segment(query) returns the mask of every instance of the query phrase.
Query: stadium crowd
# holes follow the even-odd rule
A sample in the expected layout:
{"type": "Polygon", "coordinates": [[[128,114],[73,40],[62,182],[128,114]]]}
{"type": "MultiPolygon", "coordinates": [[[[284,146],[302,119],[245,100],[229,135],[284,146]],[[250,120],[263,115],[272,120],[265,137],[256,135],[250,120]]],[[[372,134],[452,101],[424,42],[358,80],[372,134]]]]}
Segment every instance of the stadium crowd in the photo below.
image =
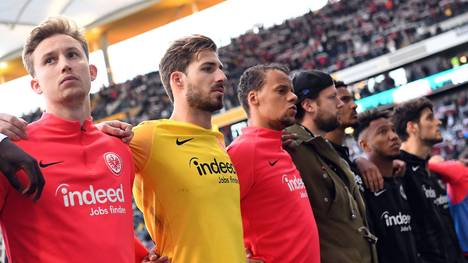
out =
{"type": "Polygon", "coordinates": [[[249,32],[237,38],[232,39],[232,43],[220,50],[220,56],[225,62],[227,71],[232,79],[237,79],[247,67],[260,63],[270,63],[274,62],[286,64],[291,70],[300,69],[316,69],[333,72],[343,69],[396,50],[442,32],[437,23],[462,13],[468,9],[468,1],[424,1],[414,0],[398,1],[388,0],[382,1],[370,0],[364,1],[352,0],[339,2],[325,7],[317,12],[310,12],[303,16],[288,20],[281,24],[270,28],[260,28],[256,31],[249,32]]]}
{"type": "MultiPolygon", "coordinates": [[[[401,48],[441,32],[437,23],[465,12],[468,8],[468,1],[420,1],[416,0],[398,1],[381,1],[373,0],[361,1],[353,0],[351,1],[341,1],[325,7],[317,12],[310,12],[300,17],[290,19],[279,25],[268,28],[259,28],[233,39],[230,44],[220,49],[220,57],[224,64],[232,88],[236,87],[239,76],[247,67],[261,63],[277,62],[287,65],[291,70],[300,69],[318,69],[331,73],[401,48]]],[[[93,95],[93,115],[96,120],[121,112],[129,112],[129,122],[136,123],[149,118],[167,117],[171,111],[171,105],[165,94],[157,72],[144,74],[126,82],[103,87],[98,93],[93,95]]],[[[445,58],[432,58],[432,60],[410,65],[406,67],[408,81],[415,80],[449,68],[451,63],[445,58]]],[[[354,88],[354,92],[359,93],[359,98],[367,96],[374,92],[394,87],[395,81],[389,76],[385,76],[385,80],[372,87],[371,91],[366,87],[354,88]]],[[[233,89],[228,89],[225,101],[225,110],[239,105],[233,89]]],[[[34,112],[25,118],[29,120],[36,119],[40,112],[34,112]]]]}
{"type": "MultiPolygon", "coordinates": [[[[375,0],[352,0],[336,2],[316,12],[310,12],[302,16],[287,20],[281,24],[268,28],[259,27],[231,40],[230,44],[219,50],[231,88],[226,90],[225,105],[226,110],[240,105],[235,94],[235,88],[241,73],[248,67],[261,63],[281,63],[288,66],[291,70],[302,69],[315,69],[334,72],[396,50],[442,32],[437,23],[464,13],[468,8],[468,1],[453,1],[387,0],[383,1],[375,0]]],[[[125,82],[104,87],[97,93],[92,95],[93,115],[96,120],[122,112],[127,114],[126,121],[135,124],[148,119],[168,117],[172,109],[171,104],[163,89],[158,72],[152,72],[125,82]]],[[[448,58],[439,57],[405,66],[408,82],[448,69],[451,65],[448,58]]],[[[387,74],[383,81],[374,85],[370,88],[366,86],[352,87],[356,97],[362,98],[383,90],[395,87],[395,81],[387,74]]],[[[29,121],[36,119],[41,115],[38,110],[24,117],[29,121]]]]}

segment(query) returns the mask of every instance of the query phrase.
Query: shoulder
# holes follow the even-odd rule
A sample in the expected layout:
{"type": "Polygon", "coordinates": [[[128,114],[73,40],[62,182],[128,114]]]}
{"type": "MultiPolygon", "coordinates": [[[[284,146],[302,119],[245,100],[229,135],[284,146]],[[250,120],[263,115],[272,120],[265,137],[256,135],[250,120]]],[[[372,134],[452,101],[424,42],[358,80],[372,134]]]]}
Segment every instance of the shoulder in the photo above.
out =
{"type": "Polygon", "coordinates": [[[133,128],[133,132],[136,133],[143,133],[151,131],[158,127],[163,122],[160,120],[152,120],[148,121],[143,121],[133,128]]]}
{"type": "Polygon", "coordinates": [[[28,129],[26,131],[28,136],[28,140],[21,140],[17,142],[22,143],[34,142],[41,139],[46,132],[47,134],[47,127],[40,118],[39,120],[33,122],[29,124],[28,125],[26,129],[28,129]]]}
{"type": "Polygon", "coordinates": [[[248,138],[252,136],[241,135],[238,137],[226,148],[229,154],[236,154],[249,152],[254,150],[255,146],[255,140],[252,138],[248,138]]]}
{"type": "Polygon", "coordinates": [[[135,127],[133,129],[134,136],[130,144],[131,146],[137,144],[142,143],[146,143],[153,137],[154,133],[154,132],[160,124],[161,123],[158,119],[153,121],[145,121],[139,124],[135,127]]]}

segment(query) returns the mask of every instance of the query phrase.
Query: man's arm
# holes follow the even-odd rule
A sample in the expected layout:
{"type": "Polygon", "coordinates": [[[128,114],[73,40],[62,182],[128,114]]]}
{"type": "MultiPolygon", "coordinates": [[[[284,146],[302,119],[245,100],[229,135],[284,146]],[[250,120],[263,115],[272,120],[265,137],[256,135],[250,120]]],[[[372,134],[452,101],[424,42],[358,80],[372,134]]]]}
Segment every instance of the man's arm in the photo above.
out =
{"type": "Polygon", "coordinates": [[[429,160],[428,167],[431,172],[434,172],[441,176],[442,180],[450,184],[455,184],[465,177],[468,177],[468,169],[462,162],[453,160],[446,161],[441,158],[442,157],[436,156],[429,160]]]}
{"type": "MultiPolygon", "coordinates": [[[[8,137],[14,141],[22,139],[27,139],[26,126],[27,128],[28,123],[24,120],[8,114],[0,113],[0,135],[0,141],[2,141],[2,135],[8,137]]],[[[130,142],[133,136],[132,125],[121,121],[115,120],[111,120],[96,124],[96,127],[101,131],[109,135],[114,136],[120,138],[123,142],[128,143],[130,142]]]]}
{"type": "Polygon", "coordinates": [[[134,134],[133,134],[132,130],[133,126],[131,124],[117,120],[113,120],[111,121],[107,121],[96,124],[97,129],[98,129],[102,132],[120,139],[125,143],[129,143],[132,139],[134,134]]]}
{"type": "Polygon", "coordinates": [[[4,138],[0,143],[0,170],[7,179],[14,189],[26,196],[34,195],[33,200],[36,201],[40,198],[45,182],[42,174],[36,160],[6,138],[4,138]],[[29,179],[29,184],[26,188],[22,186],[16,175],[18,170],[24,170],[29,179]]]}
{"type": "Polygon", "coordinates": [[[365,185],[372,192],[376,192],[382,190],[384,185],[384,181],[382,176],[378,168],[373,163],[366,159],[362,157],[358,157],[355,161],[356,164],[359,170],[365,185]]]}

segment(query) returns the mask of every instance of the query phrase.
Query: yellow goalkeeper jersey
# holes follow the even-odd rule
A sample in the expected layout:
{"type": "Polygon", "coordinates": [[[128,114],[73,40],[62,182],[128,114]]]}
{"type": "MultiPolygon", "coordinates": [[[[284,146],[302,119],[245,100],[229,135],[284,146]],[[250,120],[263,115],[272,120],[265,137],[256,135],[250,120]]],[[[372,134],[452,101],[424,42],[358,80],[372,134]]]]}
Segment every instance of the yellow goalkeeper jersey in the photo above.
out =
{"type": "Polygon", "coordinates": [[[243,244],[239,186],[236,172],[224,147],[223,135],[219,131],[206,129],[189,123],[170,120],[145,121],[134,128],[134,137],[130,145],[133,153],[137,173],[134,184],[134,195],[137,205],[143,213],[147,228],[156,245],[158,254],[170,257],[174,263],[246,262],[243,244]]]}

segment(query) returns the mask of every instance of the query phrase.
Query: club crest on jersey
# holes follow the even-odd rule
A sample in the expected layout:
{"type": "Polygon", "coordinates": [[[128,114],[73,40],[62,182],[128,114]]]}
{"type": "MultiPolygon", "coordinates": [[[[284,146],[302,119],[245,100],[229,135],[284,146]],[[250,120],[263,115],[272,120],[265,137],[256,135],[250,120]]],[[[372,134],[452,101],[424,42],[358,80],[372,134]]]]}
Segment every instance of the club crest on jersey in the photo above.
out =
{"type": "Polygon", "coordinates": [[[120,174],[122,170],[122,161],[121,159],[116,153],[112,152],[108,152],[103,155],[105,162],[108,167],[116,176],[120,176],[120,174]]]}

